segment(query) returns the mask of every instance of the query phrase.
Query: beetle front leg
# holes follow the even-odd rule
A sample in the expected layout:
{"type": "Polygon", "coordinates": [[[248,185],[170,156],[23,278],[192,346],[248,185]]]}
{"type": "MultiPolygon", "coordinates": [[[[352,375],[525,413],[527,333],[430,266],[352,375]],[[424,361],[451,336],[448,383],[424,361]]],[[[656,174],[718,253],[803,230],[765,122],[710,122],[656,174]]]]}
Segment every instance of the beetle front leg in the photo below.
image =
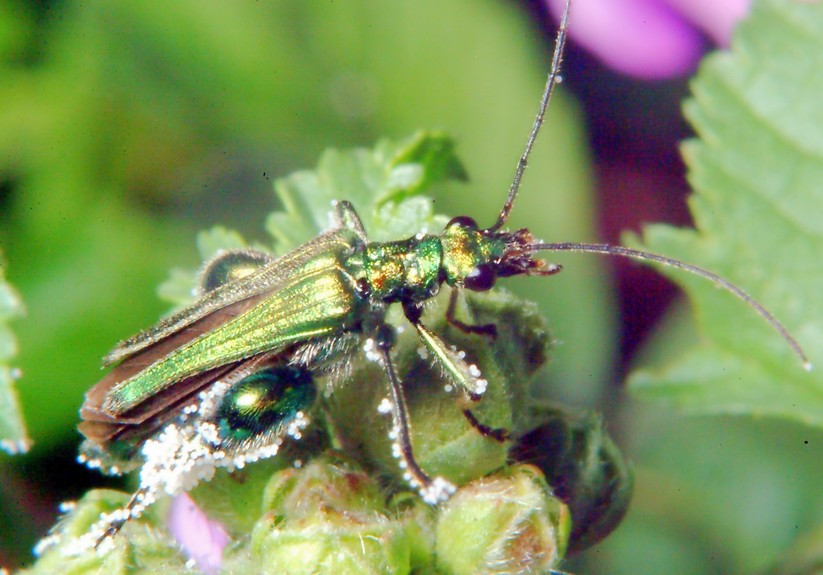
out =
{"type": "MultiPolygon", "coordinates": [[[[418,322],[413,324],[426,348],[460,389],[464,391],[469,400],[473,402],[479,401],[486,389],[488,384],[475,365],[466,363],[463,357],[464,353],[455,349],[446,347],[442,340],[434,334],[424,325],[418,322]]],[[[508,431],[503,428],[494,428],[480,422],[473,413],[466,405],[468,401],[464,400],[458,402],[466,419],[480,434],[502,443],[508,439],[508,431]]]]}

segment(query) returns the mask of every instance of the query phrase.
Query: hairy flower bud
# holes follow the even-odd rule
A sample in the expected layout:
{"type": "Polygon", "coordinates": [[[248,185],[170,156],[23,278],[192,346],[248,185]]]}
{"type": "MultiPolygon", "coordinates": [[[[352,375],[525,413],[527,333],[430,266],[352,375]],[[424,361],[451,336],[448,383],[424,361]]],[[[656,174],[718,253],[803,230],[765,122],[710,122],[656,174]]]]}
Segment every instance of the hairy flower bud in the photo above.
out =
{"type": "Polygon", "coordinates": [[[545,572],[557,565],[564,555],[570,528],[570,519],[567,507],[552,494],[541,473],[537,468],[527,465],[517,465],[495,475],[475,481],[463,487],[441,508],[436,529],[436,549],[438,565],[444,573],[456,575],[510,575],[545,572]]]}
{"type": "Polygon", "coordinates": [[[390,513],[385,506],[382,494],[374,481],[350,462],[321,456],[301,469],[287,469],[274,474],[263,494],[263,514],[252,529],[251,539],[247,549],[233,556],[229,550],[224,559],[223,572],[238,573],[309,575],[319,573],[332,573],[341,575],[402,574],[410,573],[412,558],[422,554],[414,549],[419,540],[418,534],[408,530],[402,516],[390,513]]]}

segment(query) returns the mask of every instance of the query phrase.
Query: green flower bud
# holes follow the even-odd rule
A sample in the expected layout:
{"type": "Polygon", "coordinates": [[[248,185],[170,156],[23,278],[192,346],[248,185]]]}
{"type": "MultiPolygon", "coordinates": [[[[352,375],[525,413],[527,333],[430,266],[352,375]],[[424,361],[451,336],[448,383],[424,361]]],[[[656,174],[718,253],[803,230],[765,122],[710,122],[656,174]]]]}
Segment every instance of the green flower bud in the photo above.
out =
{"type": "Polygon", "coordinates": [[[419,551],[420,533],[407,533],[407,525],[400,519],[388,515],[380,490],[371,478],[348,462],[320,456],[301,469],[288,469],[275,473],[265,490],[263,497],[263,516],[254,526],[248,546],[235,552],[229,549],[224,558],[224,571],[241,573],[305,575],[324,573],[339,575],[404,574],[411,572],[413,556],[426,556],[419,551]]]}
{"type": "Polygon", "coordinates": [[[540,471],[533,466],[519,465],[510,468],[504,473],[477,480],[463,487],[441,508],[436,529],[436,550],[438,566],[442,572],[452,575],[468,575],[538,573],[553,569],[564,555],[570,528],[568,510],[560,500],[553,496],[540,471]]]}
{"type": "Polygon", "coordinates": [[[129,521],[123,528],[123,535],[105,542],[98,551],[84,540],[102,513],[110,513],[122,507],[128,499],[128,495],[120,492],[100,489],[89,491],[80,501],[67,506],[66,512],[49,534],[34,550],[40,556],[33,568],[21,571],[20,575],[114,575],[127,575],[149,573],[162,573],[170,575],[191,573],[176,544],[164,530],[157,528],[157,515],[153,509],[138,520],[129,521]]]}
{"type": "Polygon", "coordinates": [[[556,406],[539,406],[535,411],[542,424],[520,437],[511,454],[515,460],[534,464],[542,470],[556,495],[569,505],[573,525],[568,553],[573,554],[593,545],[607,536],[622,520],[629,506],[633,489],[633,475],[621,452],[607,434],[600,416],[592,413],[575,413],[556,406]]]}

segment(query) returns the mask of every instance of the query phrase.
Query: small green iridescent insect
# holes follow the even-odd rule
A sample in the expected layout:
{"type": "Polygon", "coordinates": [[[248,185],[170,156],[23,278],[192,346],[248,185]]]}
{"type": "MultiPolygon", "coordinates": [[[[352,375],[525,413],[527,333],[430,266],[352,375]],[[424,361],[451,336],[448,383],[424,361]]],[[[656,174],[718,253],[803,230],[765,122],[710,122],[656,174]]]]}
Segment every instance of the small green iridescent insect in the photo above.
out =
{"type": "MultiPolygon", "coordinates": [[[[775,317],[736,286],[700,268],[648,252],[601,244],[538,242],[527,229],[510,231],[505,228],[533,145],[559,76],[566,35],[569,1],[558,30],[552,64],[536,119],[497,222],[485,230],[467,215],[453,218],[439,235],[421,233],[402,241],[371,243],[353,206],[344,200],[333,204],[334,221],[331,229],[278,259],[252,249],[226,252],[205,265],[198,301],[147,330],[121,343],[105,358],[105,365],[118,364],[86,396],[79,430],[87,437],[79,458],[90,466],[117,474],[140,466],[140,486],[126,507],[102,517],[87,537],[92,546],[114,535],[127,520],[136,517],[161,494],[177,494],[212,476],[217,468],[239,469],[247,463],[275,455],[286,436],[297,438],[309,422],[305,414],[315,398],[314,376],[340,369],[360,345],[385,371],[389,398],[379,408],[393,417],[394,449],[408,481],[432,505],[449,497],[456,487],[442,477],[431,477],[418,465],[413,452],[403,388],[391,355],[395,329],[385,321],[388,305],[398,302],[426,350],[469,404],[482,398],[487,385],[476,366],[468,364],[461,353],[445,343],[421,321],[423,305],[446,284],[452,289],[447,322],[466,332],[494,336],[495,325],[465,325],[454,317],[459,290],[487,291],[498,278],[519,275],[548,276],[562,269],[533,256],[538,251],[589,252],[655,262],[698,274],[746,301],[778,331],[805,363],[802,349],[775,317]]],[[[481,425],[467,408],[463,412],[478,432],[500,441],[506,432],[481,425]]]]}

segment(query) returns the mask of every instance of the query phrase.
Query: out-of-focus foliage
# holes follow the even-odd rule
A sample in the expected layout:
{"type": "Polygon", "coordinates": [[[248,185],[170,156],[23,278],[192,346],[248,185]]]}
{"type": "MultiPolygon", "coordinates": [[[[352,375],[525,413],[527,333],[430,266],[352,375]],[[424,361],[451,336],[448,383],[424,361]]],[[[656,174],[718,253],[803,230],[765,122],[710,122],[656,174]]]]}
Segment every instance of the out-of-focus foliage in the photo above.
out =
{"type": "MultiPolygon", "coordinates": [[[[729,52],[709,56],[693,84],[694,96],[685,109],[700,138],[683,146],[695,195],[689,200],[698,230],[675,230],[655,225],[644,235],[649,248],[701,265],[741,285],[779,317],[804,347],[816,369],[807,373],[785,342],[748,308],[700,279],[676,274],[692,297],[699,336],[691,322],[673,320],[659,330],[666,335],[654,342],[655,368],[637,372],[631,382],[642,397],[695,414],[774,415],[813,427],[762,419],[672,418],[670,414],[632,409],[630,435],[637,464],[636,499],[622,530],[598,549],[603,560],[646,572],[691,573],[751,573],[764,571],[791,542],[823,521],[823,500],[820,496],[820,463],[823,459],[821,350],[823,345],[823,279],[818,255],[823,247],[820,218],[823,213],[823,119],[819,97],[823,67],[822,53],[823,5],[765,0],[755,4],[751,18],[740,26],[729,52]]],[[[784,565],[809,565],[808,553],[820,539],[819,528],[784,559],[784,565]]]]}

